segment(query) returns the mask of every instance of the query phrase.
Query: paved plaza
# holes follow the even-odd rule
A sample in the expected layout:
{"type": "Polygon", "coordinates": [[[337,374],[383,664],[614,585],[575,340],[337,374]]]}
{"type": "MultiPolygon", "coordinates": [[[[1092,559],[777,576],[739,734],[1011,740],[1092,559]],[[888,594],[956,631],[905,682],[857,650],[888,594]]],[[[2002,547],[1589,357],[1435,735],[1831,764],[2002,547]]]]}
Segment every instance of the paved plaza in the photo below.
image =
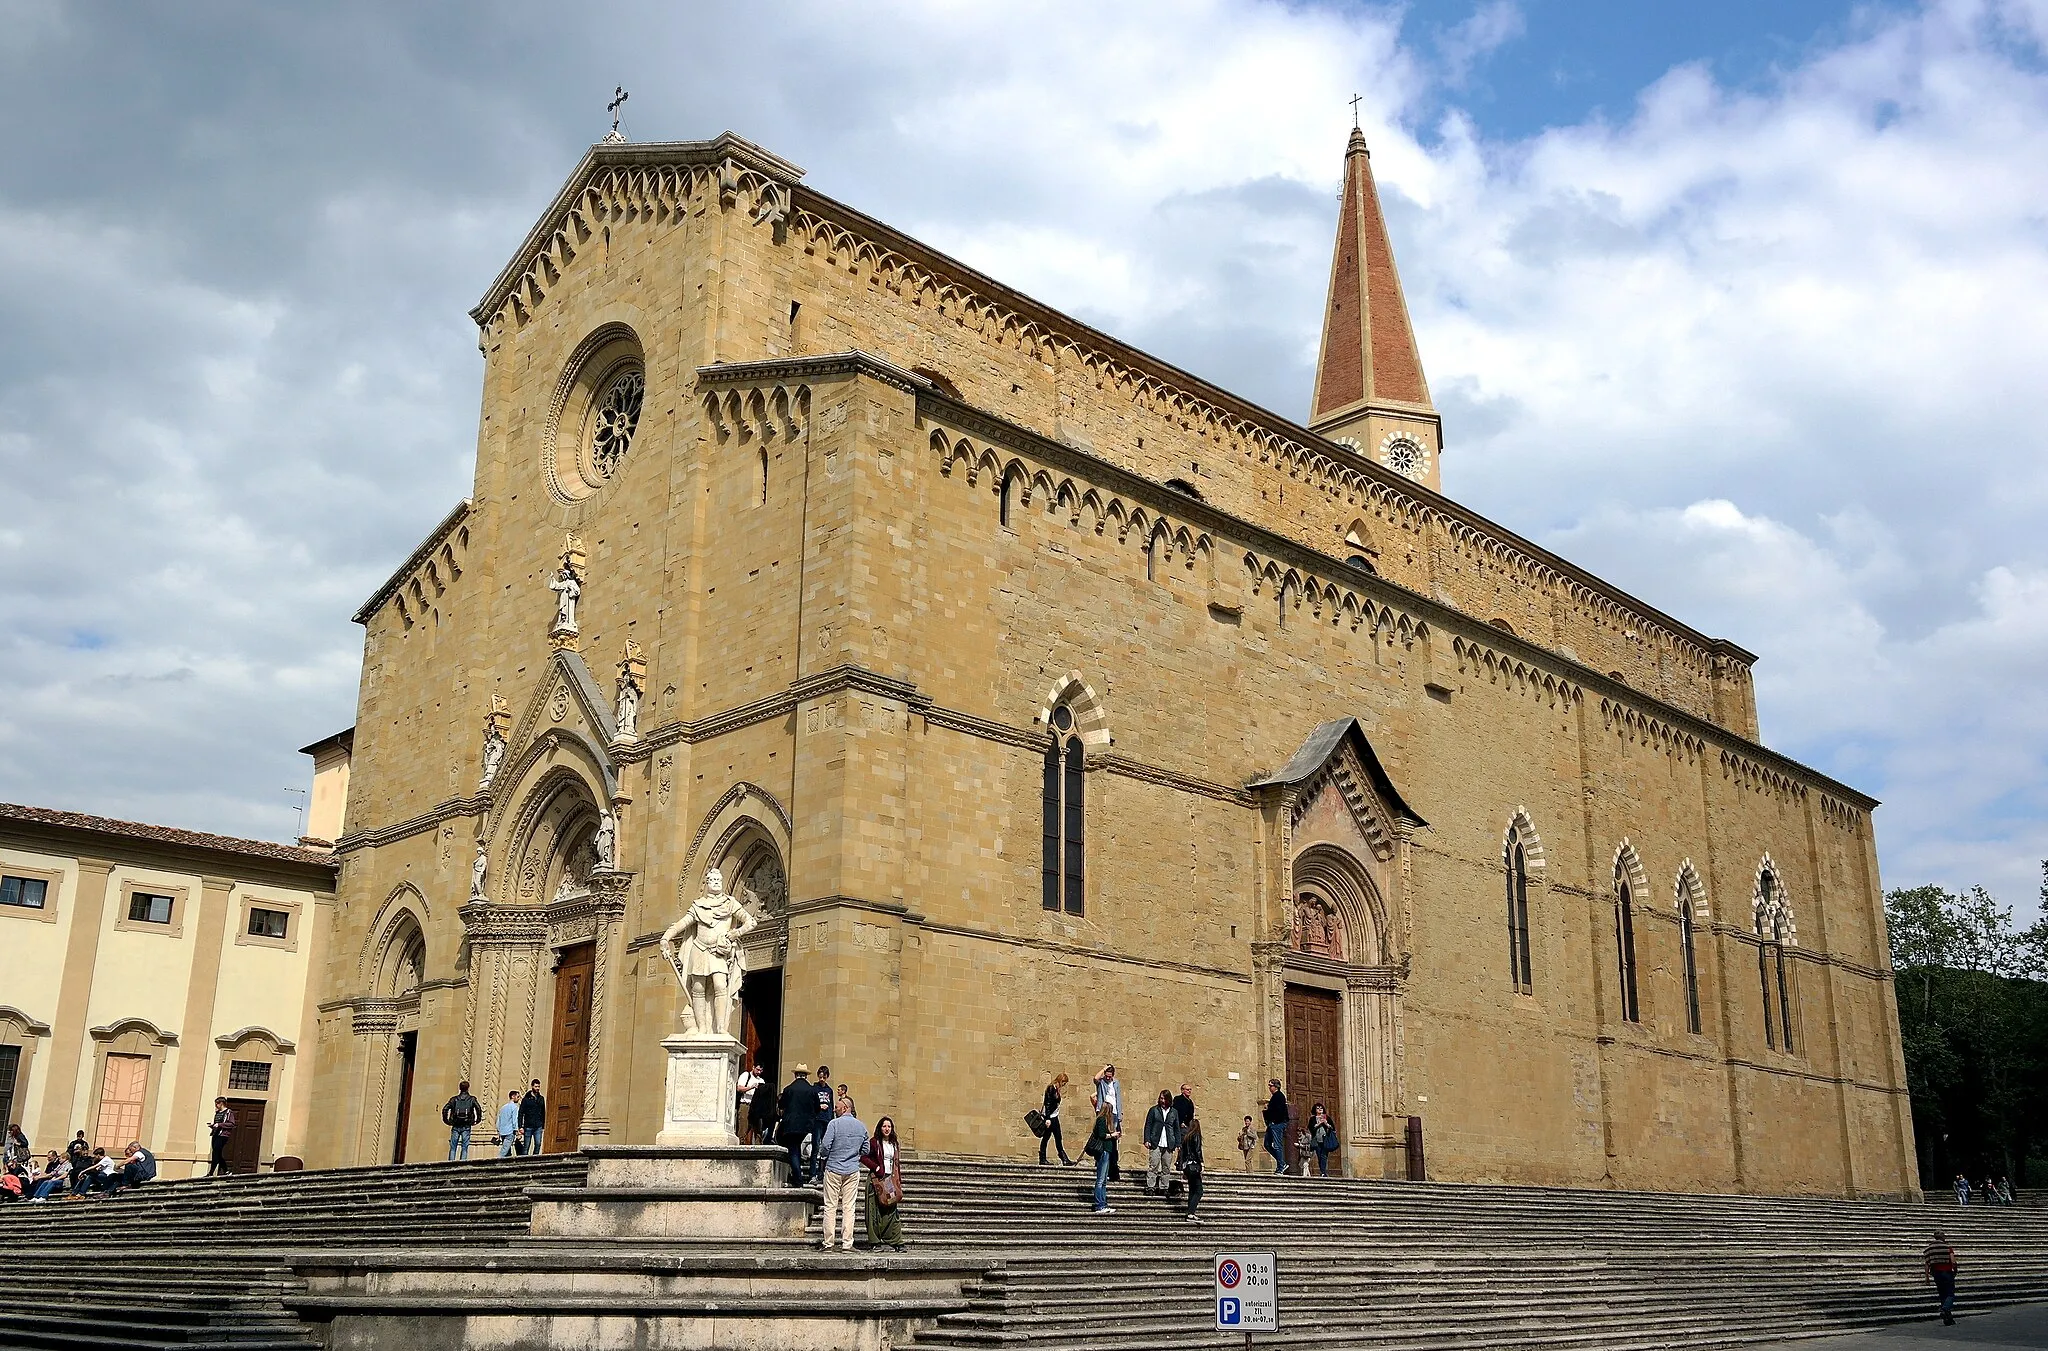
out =
{"type": "Polygon", "coordinates": [[[1944,1327],[1937,1321],[1918,1322],[1835,1338],[1797,1340],[1775,1344],[1766,1351],[1789,1351],[1790,1347],[1807,1351],[1921,1351],[1925,1348],[1964,1346],[1976,1351],[1997,1351],[2002,1348],[2048,1348],[2048,1302],[2001,1309],[1978,1316],[1962,1316],[1954,1326],[1944,1327]]]}

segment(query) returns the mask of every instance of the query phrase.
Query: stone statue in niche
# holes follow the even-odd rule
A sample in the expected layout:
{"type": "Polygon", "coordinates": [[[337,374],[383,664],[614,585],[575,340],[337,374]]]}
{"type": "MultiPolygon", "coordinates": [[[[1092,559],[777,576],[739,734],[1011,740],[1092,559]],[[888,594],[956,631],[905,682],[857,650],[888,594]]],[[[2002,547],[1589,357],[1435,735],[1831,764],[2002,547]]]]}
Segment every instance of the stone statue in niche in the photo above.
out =
{"type": "MultiPolygon", "coordinates": [[[[550,638],[557,640],[574,640],[578,634],[577,607],[584,584],[586,555],[581,540],[571,534],[567,539],[561,558],[561,566],[549,584],[549,589],[557,595],[557,613],[549,631],[550,638]]],[[[556,646],[572,646],[571,643],[558,641],[556,646]]]]}
{"type": "Polygon", "coordinates": [[[476,851],[472,864],[472,882],[470,896],[472,902],[486,902],[485,882],[488,864],[486,840],[478,839],[476,847],[476,851]]]}
{"type": "Polygon", "coordinates": [[[618,666],[617,696],[615,721],[617,738],[621,740],[637,740],[637,723],[643,692],[646,663],[637,643],[629,638],[625,644],[625,654],[618,666]]]}
{"type": "Polygon", "coordinates": [[[740,938],[758,922],[737,897],[726,892],[722,873],[715,867],[706,873],[706,892],[661,936],[660,947],[682,983],[685,999],[683,1014],[685,1035],[729,1037],[744,969],[740,938]]]}
{"type": "Polygon", "coordinates": [[[609,809],[601,809],[599,824],[591,843],[593,857],[592,870],[614,871],[617,866],[617,819],[609,809]]]}
{"type": "Polygon", "coordinates": [[[1292,944],[1295,951],[1342,960],[1346,957],[1342,922],[1333,905],[1321,897],[1308,893],[1296,897],[1292,944]]]}
{"type": "Polygon", "coordinates": [[[505,730],[511,719],[503,697],[492,695],[492,708],[485,718],[482,754],[482,769],[478,791],[490,788],[502,766],[508,743],[505,730]]]}

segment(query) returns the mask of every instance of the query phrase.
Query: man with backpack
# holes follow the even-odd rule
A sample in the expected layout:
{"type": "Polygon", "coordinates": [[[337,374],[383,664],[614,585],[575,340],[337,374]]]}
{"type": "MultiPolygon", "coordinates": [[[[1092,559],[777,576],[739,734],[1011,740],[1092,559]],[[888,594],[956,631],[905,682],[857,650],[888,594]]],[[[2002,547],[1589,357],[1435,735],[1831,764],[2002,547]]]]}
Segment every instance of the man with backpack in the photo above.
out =
{"type": "Polygon", "coordinates": [[[479,1101],[469,1093],[470,1085],[466,1079],[458,1083],[458,1093],[444,1105],[441,1116],[444,1123],[450,1127],[449,1160],[468,1159],[471,1140],[471,1130],[483,1116],[483,1108],[479,1101]]]}

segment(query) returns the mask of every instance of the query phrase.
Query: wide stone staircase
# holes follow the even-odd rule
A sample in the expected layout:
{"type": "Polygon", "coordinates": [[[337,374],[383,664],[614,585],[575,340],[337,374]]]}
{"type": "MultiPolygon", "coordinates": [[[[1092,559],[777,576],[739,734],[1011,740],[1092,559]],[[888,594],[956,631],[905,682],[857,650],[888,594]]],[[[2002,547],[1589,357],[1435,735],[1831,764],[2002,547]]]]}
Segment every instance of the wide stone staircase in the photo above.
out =
{"type": "Polygon", "coordinates": [[[1291,1177],[1211,1170],[1198,1225],[1184,1219],[1184,1204],[1143,1195],[1141,1164],[1111,1189],[1112,1216],[1089,1214],[1092,1171],[925,1157],[907,1163],[903,1214],[911,1251],[935,1243],[956,1254],[987,1254],[993,1265],[966,1310],[942,1316],[915,1336],[918,1351],[1142,1351],[1242,1345],[1242,1335],[1214,1331],[1212,1255],[1229,1249],[1276,1253],[1283,1330],[1257,1336],[1256,1345],[1418,1351],[1427,1348],[1707,1348],[1821,1335],[1933,1316],[1933,1300],[1919,1254],[1938,1225],[1960,1252],[1963,1311],[2048,1298],[2048,1215],[2039,1211],[1913,1203],[1666,1194],[1291,1177]]]}
{"type": "Polygon", "coordinates": [[[163,1182],[108,1198],[11,1204],[0,1210],[0,1260],[7,1294],[0,1301],[0,1348],[233,1348],[237,1351],[305,1351],[317,1344],[287,1303],[302,1289],[287,1257],[305,1249],[500,1248],[526,1239],[530,1212],[526,1186],[580,1183],[587,1168],[580,1154],[163,1182]]]}
{"type": "MultiPolygon", "coordinates": [[[[1212,1254],[1228,1248],[1277,1253],[1283,1329],[1256,1344],[1381,1349],[1550,1347],[1588,1351],[1731,1346],[1930,1317],[1933,1305],[1918,1257],[1934,1226],[1944,1226],[1963,1258],[1962,1310],[2048,1298],[2048,1211],[1880,1202],[1657,1194],[1285,1177],[1212,1171],[1199,1225],[1185,1221],[1182,1206],[1142,1195],[1140,1167],[1111,1189],[1115,1215],[1088,1214],[1089,1171],[913,1154],[906,1164],[905,1224],[910,1253],[821,1259],[799,1241],[753,1241],[763,1274],[847,1263],[874,1275],[874,1292],[927,1266],[980,1272],[910,1339],[917,1351],[1135,1351],[1238,1346],[1242,1336],[1213,1331],[1212,1254]]],[[[587,1160],[570,1155],[166,1183],[115,1199],[0,1206],[0,1239],[11,1297],[0,1301],[0,1347],[310,1349],[321,1320],[348,1315],[349,1303],[309,1293],[301,1273],[353,1252],[383,1265],[597,1268],[647,1258],[649,1244],[531,1239],[526,1188],[582,1185],[587,1160]]],[[[695,1273],[735,1246],[708,1241],[660,1245],[677,1274],[663,1305],[692,1304],[695,1273]]]]}

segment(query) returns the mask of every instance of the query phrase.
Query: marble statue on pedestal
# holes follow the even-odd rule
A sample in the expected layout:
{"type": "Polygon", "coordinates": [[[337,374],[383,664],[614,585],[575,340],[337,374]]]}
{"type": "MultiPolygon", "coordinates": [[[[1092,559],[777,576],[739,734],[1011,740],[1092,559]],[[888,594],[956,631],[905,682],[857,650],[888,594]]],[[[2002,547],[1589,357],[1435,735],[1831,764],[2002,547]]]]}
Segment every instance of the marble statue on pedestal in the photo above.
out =
{"type": "Polygon", "coordinates": [[[487,900],[485,889],[485,881],[487,869],[487,855],[488,847],[486,841],[478,839],[472,866],[472,882],[470,898],[472,902],[482,902],[487,900]]]}
{"type": "Polygon", "coordinates": [[[706,875],[706,892],[661,936],[660,948],[678,975],[684,989],[684,1033],[693,1036],[729,1037],[743,974],[743,960],[739,939],[757,923],[738,898],[726,892],[722,873],[714,867],[706,875]]]}

